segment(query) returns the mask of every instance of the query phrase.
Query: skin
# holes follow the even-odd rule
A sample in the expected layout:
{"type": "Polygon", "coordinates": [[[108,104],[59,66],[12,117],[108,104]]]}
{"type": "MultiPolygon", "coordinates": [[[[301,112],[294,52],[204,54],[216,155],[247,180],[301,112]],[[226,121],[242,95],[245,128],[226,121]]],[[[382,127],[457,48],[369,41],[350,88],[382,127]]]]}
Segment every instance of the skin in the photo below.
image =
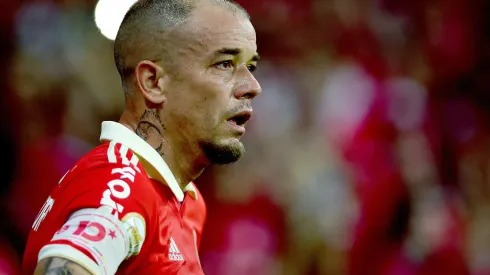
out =
{"type": "Polygon", "coordinates": [[[48,258],[43,260],[39,262],[37,267],[33,275],[92,275],[87,270],[76,263],[66,259],[55,257],[53,258],[48,258]]]}
{"type": "Polygon", "coordinates": [[[185,186],[202,172],[204,168],[212,163],[202,144],[211,144],[216,149],[237,152],[239,156],[245,150],[239,139],[243,133],[236,130],[227,120],[238,112],[251,109],[251,102],[262,90],[252,73],[258,58],[255,31],[250,21],[238,13],[231,12],[222,7],[213,5],[198,8],[188,24],[174,36],[172,64],[143,60],[136,67],[130,91],[125,99],[127,107],[119,121],[138,134],[157,150],[167,163],[181,186],[185,186]],[[224,49],[236,49],[238,53],[218,53],[224,49]]]}
{"type": "MultiPolygon", "coordinates": [[[[169,166],[182,188],[199,176],[206,167],[214,162],[223,163],[236,161],[244,151],[243,144],[239,141],[244,132],[228,120],[236,114],[245,110],[251,110],[251,101],[262,92],[260,86],[252,73],[258,60],[255,31],[249,20],[239,13],[218,5],[198,6],[182,31],[173,32],[172,47],[168,50],[172,55],[172,64],[159,61],[141,60],[136,67],[134,74],[129,80],[126,96],[126,108],[120,119],[120,123],[132,130],[153,147],[162,157],[169,166]],[[232,158],[220,159],[222,155],[229,155],[230,151],[232,158]]],[[[36,268],[35,275],[56,275],[60,274],[87,275],[91,273],[78,264],[66,259],[54,257],[42,260],[36,268]]]]}

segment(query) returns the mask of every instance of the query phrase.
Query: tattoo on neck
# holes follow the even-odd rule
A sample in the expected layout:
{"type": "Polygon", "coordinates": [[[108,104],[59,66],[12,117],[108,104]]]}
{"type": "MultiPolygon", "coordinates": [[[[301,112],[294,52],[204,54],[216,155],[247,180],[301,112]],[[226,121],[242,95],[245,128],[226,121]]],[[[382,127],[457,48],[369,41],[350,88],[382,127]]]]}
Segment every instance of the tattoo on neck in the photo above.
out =
{"type": "Polygon", "coordinates": [[[155,144],[151,144],[156,151],[163,157],[164,153],[163,152],[163,143],[162,132],[161,128],[163,126],[159,117],[155,109],[150,109],[145,111],[141,117],[139,122],[135,130],[136,134],[149,143],[149,140],[158,140],[155,144]]]}

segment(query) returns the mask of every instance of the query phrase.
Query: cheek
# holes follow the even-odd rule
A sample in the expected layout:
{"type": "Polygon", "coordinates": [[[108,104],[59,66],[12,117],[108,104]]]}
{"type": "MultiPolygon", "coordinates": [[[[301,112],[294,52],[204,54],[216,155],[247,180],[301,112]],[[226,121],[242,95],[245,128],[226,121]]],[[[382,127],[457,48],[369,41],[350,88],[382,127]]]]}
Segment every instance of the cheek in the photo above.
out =
{"type": "Polygon", "coordinates": [[[203,97],[202,101],[197,104],[196,109],[196,119],[200,122],[202,130],[211,130],[216,128],[225,118],[227,103],[222,100],[218,97],[203,97]]]}
{"type": "Polygon", "coordinates": [[[208,82],[196,87],[196,97],[195,106],[190,106],[196,108],[196,115],[207,121],[207,122],[211,127],[220,123],[224,119],[229,107],[230,101],[230,92],[228,92],[232,90],[222,83],[208,82]]]}
{"type": "Polygon", "coordinates": [[[184,123],[186,128],[190,131],[195,133],[197,131],[202,133],[197,135],[208,135],[213,133],[222,124],[228,113],[232,96],[233,80],[209,70],[199,69],[186,70],[185,77],[180,81],[172,92],[176,92],[172,96],[179,107],[177,111],[179,117],[180,123],[184,123]]]}

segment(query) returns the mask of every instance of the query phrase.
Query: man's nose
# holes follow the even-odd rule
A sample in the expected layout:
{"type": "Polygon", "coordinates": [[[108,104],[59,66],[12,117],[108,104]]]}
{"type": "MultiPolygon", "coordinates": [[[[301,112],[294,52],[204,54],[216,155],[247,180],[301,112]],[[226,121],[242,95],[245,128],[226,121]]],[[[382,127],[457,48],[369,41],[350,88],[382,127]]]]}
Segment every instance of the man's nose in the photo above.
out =
{"type": "Polygon", "coordinates": [[[253,99],[257,96],[262,92],[260,85],[252,73],[247,69],[246,68],[246,72],[243,73],[243,75],[236,86],[234,93],[235,98],[240,99],[253,99]]]}

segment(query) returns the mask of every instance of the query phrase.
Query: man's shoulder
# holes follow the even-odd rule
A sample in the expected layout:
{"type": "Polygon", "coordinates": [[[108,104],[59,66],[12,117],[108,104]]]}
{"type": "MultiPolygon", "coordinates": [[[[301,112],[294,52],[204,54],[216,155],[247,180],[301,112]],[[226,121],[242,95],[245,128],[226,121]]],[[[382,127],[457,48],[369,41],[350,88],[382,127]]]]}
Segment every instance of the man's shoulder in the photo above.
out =
{"type": "Polygon", "coordinates": [[[121,143],[113,141],[108,141],[102,143],[91,150],[84,155],[77,161],[76,165],[78,169],[85,169],[105,167],[111,167],[118,166],[125,167],[125,166],[133,168],[137,173],[141,174],[145,174],[142,165],[140,164],[139,157],[130,149],[126,146],[121,143]]]}
{"type": "Polygon", "coordinates": [[[107,152],[109,146],[109,142],[104,142],[94,147],[86,153],[80,157],[76,163],[77,168],[78,167],[83,167],[81,166],[86,165],[91,166],[88,164],[103,164],[108,163],[107,152]]]}
{"type": "MultiPolygon", "coordinates": [[[[140,162],[136,154],[120,143],[112,142],[104,142],[80,158],[75,164],[63,177],[59,182],[58,187],[59,191],[63,191],[71,190],[77,192],[81,190],[90,189],[92,193],[101,188],[104,190],[111,190],[111,196],[121,195],[121,188],[132,193],[143,193],[147,195],[154,192],[149,176],[140,162]]],[[[106,191],[105,195],[110,195],[106,191]]]]}

